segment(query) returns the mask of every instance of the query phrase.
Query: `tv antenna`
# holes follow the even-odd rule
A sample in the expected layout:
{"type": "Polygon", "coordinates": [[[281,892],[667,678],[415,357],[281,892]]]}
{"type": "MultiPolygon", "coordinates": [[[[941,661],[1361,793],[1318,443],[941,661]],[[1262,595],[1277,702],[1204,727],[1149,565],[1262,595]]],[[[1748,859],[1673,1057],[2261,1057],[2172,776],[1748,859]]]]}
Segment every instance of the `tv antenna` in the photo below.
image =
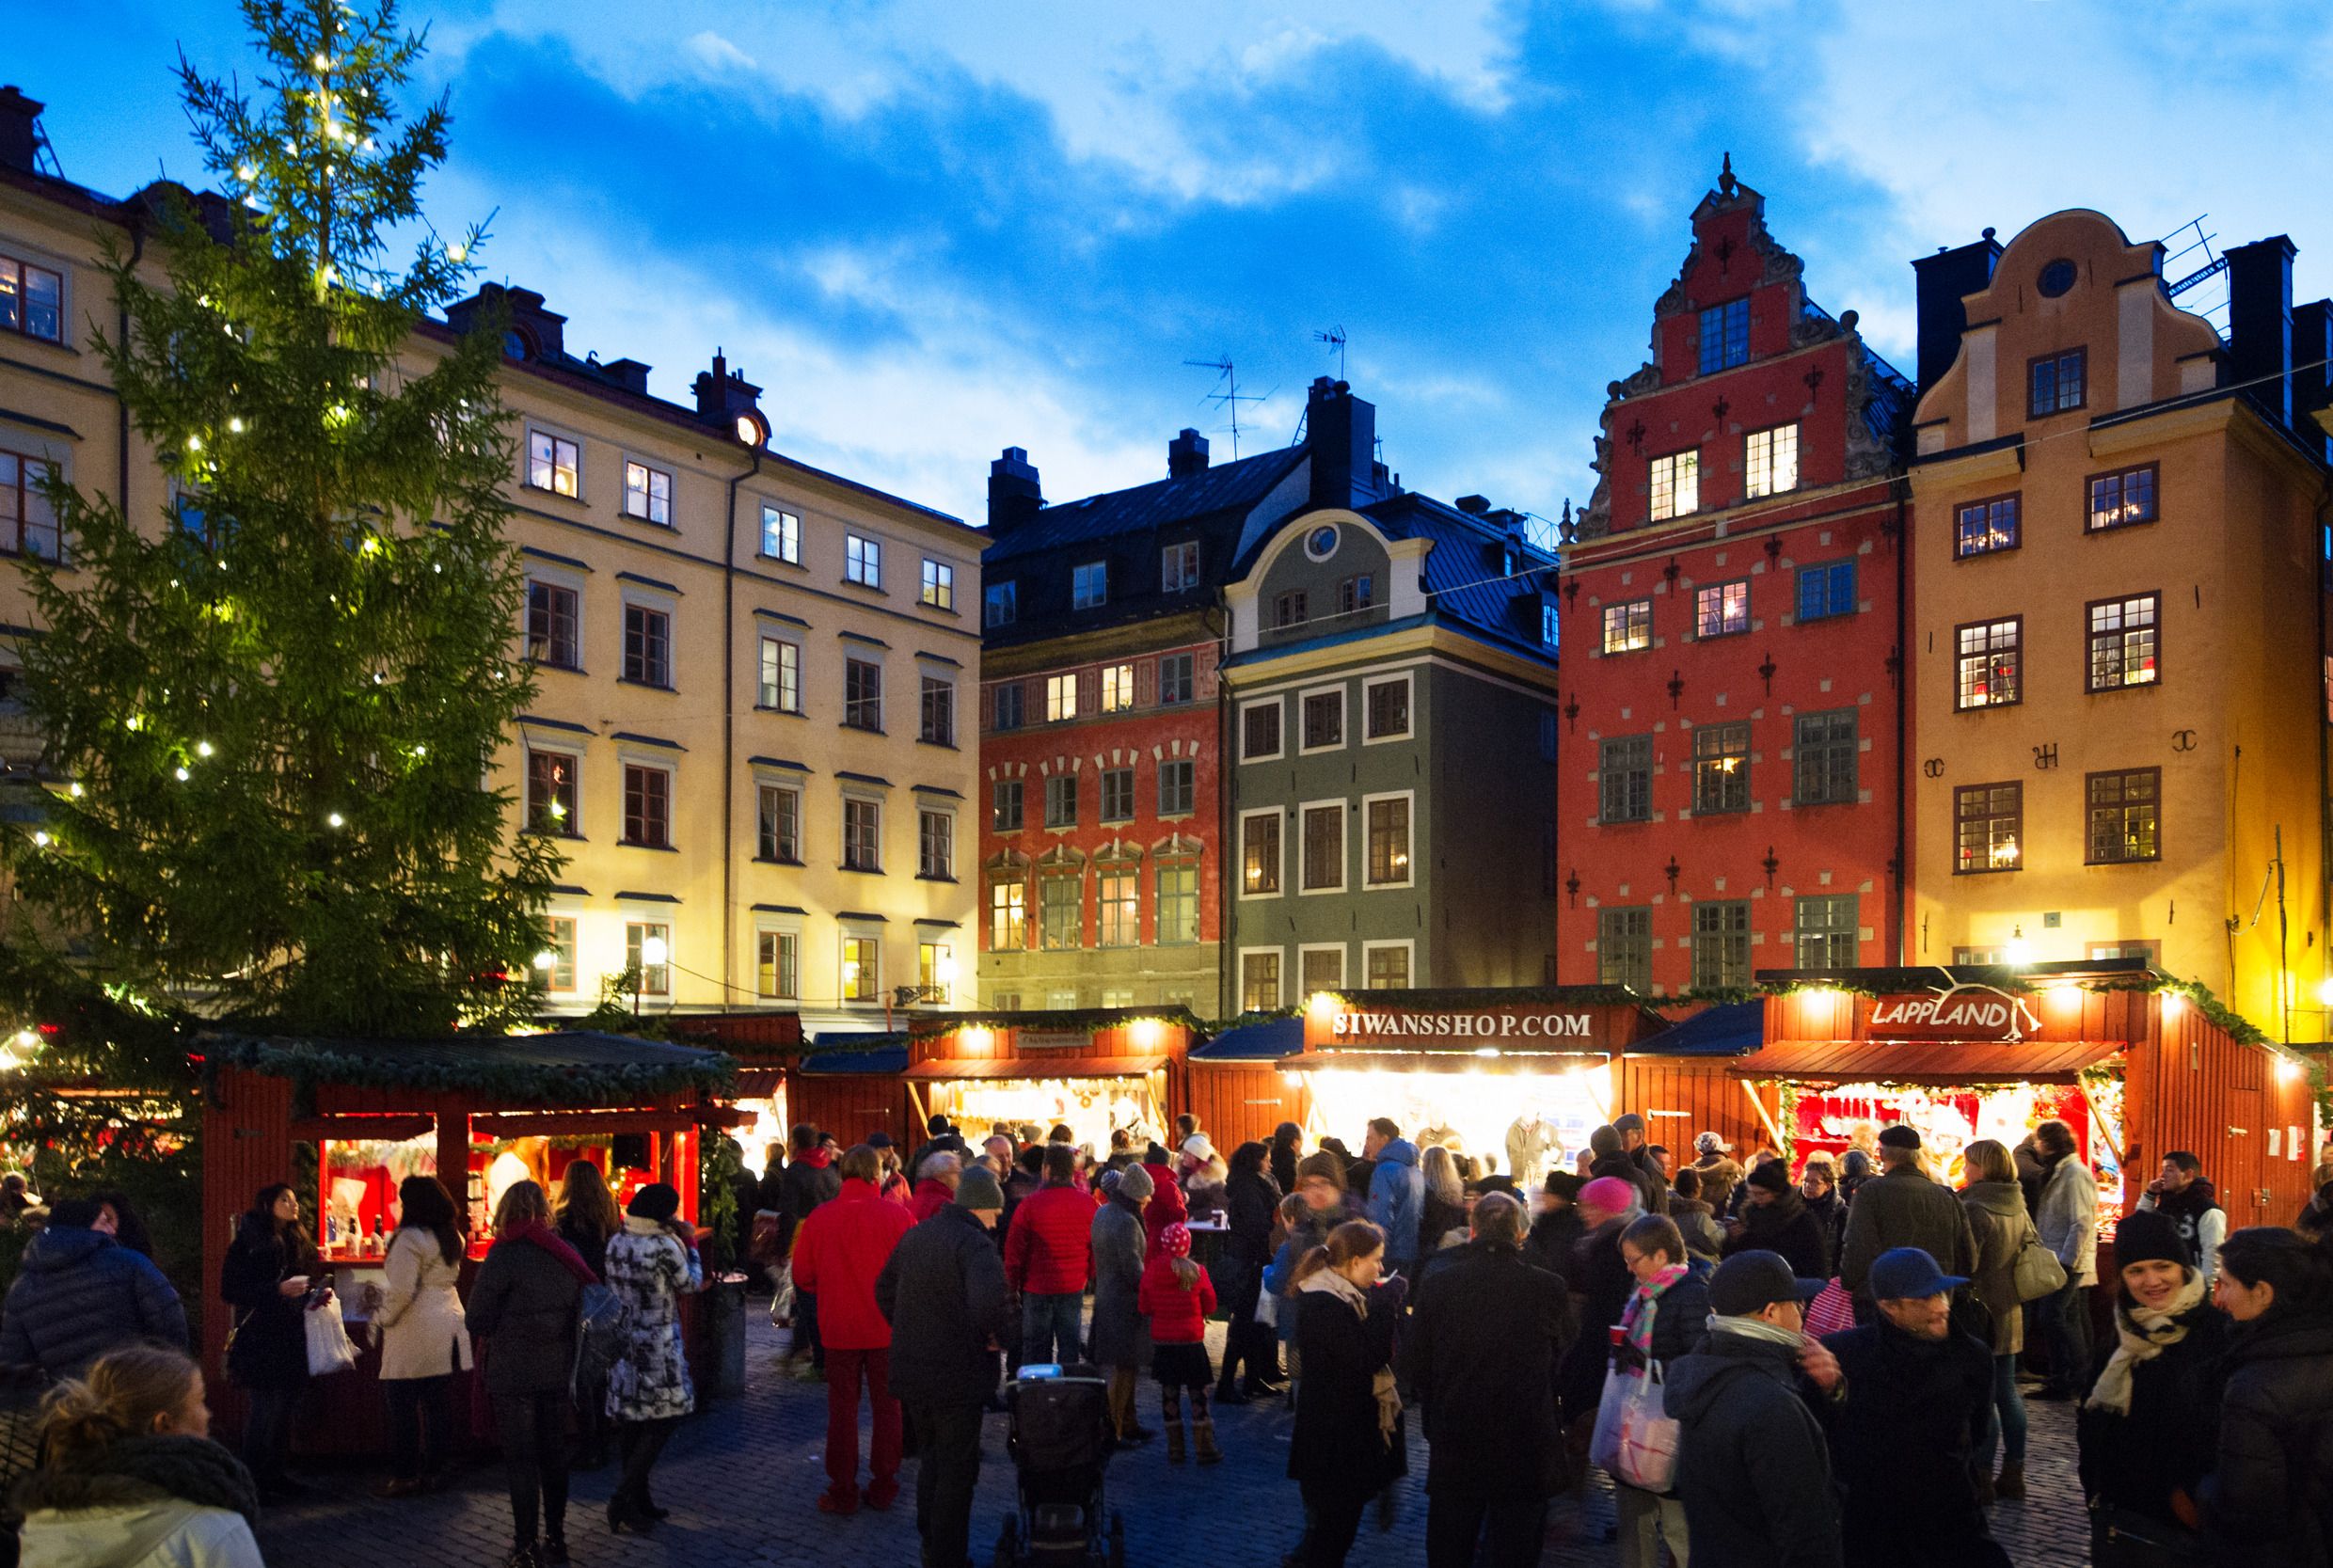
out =
{"type": "Polygon", "coordinates": [[[1218,375],[1214,389],[1200,400],[1230,410],[1232,459],[1237,460],[1239,453],[1239,429],[1238,407],[1241,403],[1266,401],[1263,396],[1238,393],[1233,361],[1227,356],[1216,359],[1187,359],[1182,362],[1186,366],[1214,370],[1218,375]]]}
{"type": "Polygon", "coordinates": [[[1346,380],[1346,350],[1348,340],[1346,330],[1340,325],[1323,331],[1318,329],[1312,333],[1313,340],[1324,344],[1337,355],[1339,361],[1338,380],[1346,380]]]}

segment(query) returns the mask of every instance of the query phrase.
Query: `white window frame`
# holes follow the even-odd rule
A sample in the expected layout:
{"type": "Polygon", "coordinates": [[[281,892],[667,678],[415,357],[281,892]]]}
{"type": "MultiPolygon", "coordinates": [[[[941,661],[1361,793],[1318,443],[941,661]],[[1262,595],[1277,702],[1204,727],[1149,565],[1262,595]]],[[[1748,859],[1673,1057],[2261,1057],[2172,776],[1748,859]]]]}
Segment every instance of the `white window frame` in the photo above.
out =
{"type": "Polygon", "coordinates": [[[838,811],[838,869],[856,875],[883,875],[887,872],[885,801],[881,794],[846,786],[841,792],[841,807],[838,811]],[[855,865],[850,863],[850,809],[852,805],[869,806],[875,810],[875,863],[871,865],[855,865]]]}
{"type": "Polygon", "coordinates": [[[1296,696],[1296,724],[1295,744],[1298,756],[1320,754],[1345,749],[1349,742],[1347,686],[1341,682],[1335,685],[1298,689],[1296,696]],[[1338,716],[1337,738],[1334,742],[1316,746],[1307,743],[1309,725],[1308,709],[1314,698],[1335,697],[1338,716]]]}
{"type": "Polygon", "coordinates": [[[670,998],[673,992],[672,973],[675,953],[670,916],[656,918],[635,917],[627,911],[625,915],[624,955],[627,968],[630,967],[635,944],[633,931],[640,931],[639,945],[643,946],[651,933],[659,933],[666,946],[667,961],[661,965],[641,964],[641,982],[637,993],[643,997],[670,998]],[[650,983],[651,975],[661,975],[660,983],[650,983]]]}
{"type": "Polygon", "coordinates": [[[1361,689],[1361,744],[1365,746],[1405,742],[1414,739],[1416,732],[1415,704],[1416,700],[1415,685],[1412,672],[1405,671],[1392,675],[1364,678],[1361,689]],[[1380,736],[1367,734],[1370,722],[1370,694],[1374,689],[1399,684],[1406,689],[1404,708],[1405,727],[1402,731],[1380,736]]]}
{"type": "Polygon", "coordinates": [[[1648,469],[1648,512],[1651,522],[1694,515],[1700,508],[1698,490],[1698,447],[1654,456],[1648,469]],[[1661,473],[1664,465],[1668,466],[1668,479],[1664,487],[1661,473]]]}
{"type": "Polygon", "coordinates": [[[1280,694],[1247,700],[1240,703],[1238,716],[1242,764],[1279,760],[1287,754],[1288,730],[1284,701],[1280,694]],[[1250,753],[1246,751],[1247,728],[1247,714],[1252,709],[1267,705],[1280,708],[1277,729],[1278,744],[1273,752],[1250,753]]]}
{"type": "Polygon", "coordinates": [[[951,809],[919,801],[917,808],[917,877],[921,879],[957,881],[956,863],[958,851],[957,813],[951,809]],[[927,839],[928,817],[945,823],[945,863],[940,870],[932,871],[926,866],[924,851],[927,839]]]}
{"type": "Polygon", "coordinates": [[[1363,841],[1360,867],[1362,891],[1411,888],[1415,886],[1418,821],[1415,807],[1415,792],[1413,788],[1367,794],[1361,797],[1359,812],[1363,841]],[[1401,880],[1374,881],[1370,879],[1370,830],[1367,814],[1373,802],[1401,799],[1407,804],[1406,830],[1405,874],[1401,880]]]}
{"type": "Polygon", "coordinates": [[[1075,562],[1072,566],[1072,610],[1079,610],[1100,608],[1108,603],[1108,561],[1104,559],[1075,562]],[[1099,593],[1088,593],[1089,573],[1098,574],[1099,593]]]}
{"type": "Polygon", "coordinates": [[[881,573],[882,541],[873,535],[846,531],[845,582],[881,592],[881,573]]]}
{"type": "Polygon", "coordinates": [[[1130,710],[1135,706],[1135,667],[1132,662],[1121,661],[1103,665],[1099,672],[1098,685],[1100,696],[1098,711],[1104,715],[1130,710]]]}
{"type": "Polygon", "coordinates": [[[1072,721],[1078,717],[1078,677],[1076,672],[1046,675],[1046,721],[1050,723],[1072,721]]]}
{"type": "Polygon", "coordinates": [[[953,613],[955,567],[952,563],[926,556],[922,562],[921,576],[919,583],[919,604],[953,613]]]}
{"type": "Polygon", "coordinates": [[[1169,594],[1186,591],[1198,583],[1201,543],[1196,539],[1161,546],[1162,593],[1169,594]],[[1187,556],[1188,570],[1182,569],[1187,556]]]}
{"type": "Polygon", "coordinates": [[[585,441],[580,434],[543,421],[531,419],[526,421],[526,438],[521,447],[522,487],[540,493],[556,495],[578,500],[588,500],[585,480],[585,441]],[[556,488],[556,447],[553,448],[553,484],[538,485],[533,483],[533,439],[538,435],[571,447],[575,450],[574,486],[572,494],[556,488]]]}
{"type": "Polygon", "coordinates": [[[1746,434],[1744,440],[1745,497],[1751,499],[1790,493],[1800,487],[1799,421],[1792,421],[1746,434]],[[1786,453],[1779,450],[1786,445],[1786,453]]]}
{"type": "Polygon", "coordinates": [[[1339,942],[1298,943],[1296,950],[1295,983],[1300,995],[1309,998],[1315,990],[1342,991],[1348,988],[1348,943],[1339,942]],[[1306,975],[1306,960],[1310,955],[1332,952],[1337,958],[1338,975],[1334,985],[1313,987],[1306,975]]]}
{"type": "Polygon", "coordinates": [[[1646,597],[1605,603],[1600,607],[1599,628],[1599,654],[1605,657],[1615,657],[1650,648],[1653,644],[1652,623],[1652,599],[1646,597]],[[1640,608],[1643,612],[1642,641],[1636,641],[1630,625],[1640,608]],[[1615,613],[1619,618],[1619,645],[1615,647],[1613,637],[1615,613]]]}
{"type": "MultiPolygon", "coordinates": [[[[565,921],[572,927],[574,950],[568,955],[568,983],[563,986],[558,983],[559,965],[556,960],[548,970],[538,971],[543,976],[546,995],[565,997],[581,994],[581,958],[584,917],[580,910],[563,905],[546,908],[544,913],[547,928],[554,928],[557,922],[565,921]]],[[[556,953],[556,928],[545,950],[556,953]]]]}
{"type": "Polygon", "coordinates": [[[623,490],[618,509],[623,516],[670,530],[675,528],[677,483],[675,470],[634,453],[625,452],[622,461],[623,490]],[[659,476],[665,481],[664,517],[656,517],[655,480],[659,476]],[[635,469],[639,470],[642,478],[643,510],[633,511],[634,487],[632,483],[635,469]]]}
{"type": "Polygon", "coordinates": [[[1403,987],[1390,989],[1416,989],[1415,939],[1366,940],[1361,942],[1362,958],[1358,989],[1365,990],[1376,989],[1370,982],[1370,957],[1376,951],[1400,949],[1405,955],[1405,981],[1403,987]]]}
{"type": "Polygon", "coordinates": [[[755,670],[756,705],[760,710],[800,716],[806,712],[802,701],[804,643],[799,637],[778,634],[765,626],[759,629],[755,670]],[[781,699],[774,704],[767,700],[772,693],[766,680],[766,651],[773,645],[793,651],[793,703],[789,705],[784,702],[785,688],[782,654],[775,694],[781,699]]]}
{"type": "Polygon", "coordinates": [[[801,1001],[803,927],[800,921],[766,917],[757,918],[754,927],[754,961],[756,996],[762,999],[801,1001]],[[761,990],[760,946],[763,939],[772,937],[790,940],[792,944],[792,989],[761,990]]]}
{"type": "Polygon", "coordinates": [[[883,973],[884,938],[880,930],[862,928],[847,924],[839,930],[837,940],[837,995],[842,1006],[881,1007],[884,1002],[883,973]],[[866,996],[852,997],[846,974],[851,944],[862,942],[872,943],[874,951],[873,980],[866,996]]]}
{"type": "Polygon", "coordinates": [[[1236,976],[1238,990],[1237,1001],[1242,1011],[1248,1010],[1246,971],[1248,958],[1252,956],[1270,954],[1278,961],[1274,997],[1264,1006],[1265,1009],[1285,1006],[1290,974],[1285,945],[1268,944],[1256,946],[1242,946],[1239,950],[1239,966],[1236,976]]]}
{"type": "Polygon", "coordinates": [[[1296,863],[1299,896],[1341,895],[1351,890],[1350,841],[1353,808],[1350,800],[1339,797],[1299,802],[1296,808],[1296,863]],[[1336,883],[1316,888],[1303,885],[1305,871],[1305,846],[1309,833],[1309,816],[1314,810],[1337,810],[1340,832],[1336,883]]]}
{"type": "Polygon", "coordinates": [[[765,499],[761,502],[761,535],[756,553],[762,558],[797,565],[801,565],[801,515],[776,501],[765,499]],[[780,549],[773,552],[770,547],[771,541],[771,522],[777,520],[780,549]]]}
{"type": "Polygon", "coordinates": [[[1276,899],[1285,896],[1288,886],[1289,834],[1283,809],[1277,805],[1242,811],[1237,816],[1233,871],[1238,886],[1237,897],[1242,901],[1276,899]],[[1246,827],[1250,819],[1270,816],[1275,822],[1278,838],[1278,873],[1274,888],[1269,891],[1250,892],[1246,885],[1246,827]]]}

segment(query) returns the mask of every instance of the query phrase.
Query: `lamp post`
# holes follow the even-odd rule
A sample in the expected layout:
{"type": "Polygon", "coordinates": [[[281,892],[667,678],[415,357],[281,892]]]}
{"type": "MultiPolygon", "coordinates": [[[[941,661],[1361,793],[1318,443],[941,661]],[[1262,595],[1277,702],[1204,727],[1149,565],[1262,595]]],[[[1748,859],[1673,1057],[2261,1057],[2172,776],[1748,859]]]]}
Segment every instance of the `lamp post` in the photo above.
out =
{"type": "Polygon", "coordinates": [[[643,937],[640,946],[640,962],[635,974],[635,999],[634,1015],[637,1020],[641,1014],[645,974],[649,968],[662,966],[669,960],[669,943],[662,938],[652,934],[643,937]]]}

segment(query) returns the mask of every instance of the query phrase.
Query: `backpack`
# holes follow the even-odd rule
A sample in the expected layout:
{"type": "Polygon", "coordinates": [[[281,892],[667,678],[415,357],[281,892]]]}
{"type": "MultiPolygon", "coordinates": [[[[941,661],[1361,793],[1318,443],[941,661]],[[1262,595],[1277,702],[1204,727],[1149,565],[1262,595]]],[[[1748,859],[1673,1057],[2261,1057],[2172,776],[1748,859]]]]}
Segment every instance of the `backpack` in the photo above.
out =
{"type": "Polygon", "coordinates": [[[573,1386],[579,1396],[602,1387],[613,1364],[622,1357],[627,1345],[630,1315],[628,1307],[615,1291],[604,1283],[595,1282],[582,1286],[579,1306],[578,1349],[573,1386]]]}

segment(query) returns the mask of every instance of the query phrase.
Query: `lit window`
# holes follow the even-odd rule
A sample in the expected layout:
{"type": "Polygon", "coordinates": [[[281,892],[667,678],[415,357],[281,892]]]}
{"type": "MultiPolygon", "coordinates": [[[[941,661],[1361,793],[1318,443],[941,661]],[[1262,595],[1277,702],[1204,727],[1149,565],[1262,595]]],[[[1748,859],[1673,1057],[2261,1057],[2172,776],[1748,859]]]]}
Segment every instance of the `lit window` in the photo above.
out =
{"type": "Polygon", "coordinates": [[[2153,464],[2111,473],[2092,476],[2088,483],[2089,502],[2087,527],[2091,532],[2139,523],[2153,522],[2157,517],[2157,467],[2153,464]]]}
{"type": "Polygon", "coordinates": [[[766,709],[790,713],[801,713],[800,648],[793,642],[784,639],[763,637],[759,643],[758,705],[766,709]]]}
{"type": "Polygon", "coordinates": [[[1749,434],[1746,438],[1746,495],[1752,499],[1792,491],[1798,485],[1798,425],[1794,423],[1749,434]]]}
{"type": "Polygon", "coordinates": [[[881,667],[875,662],[846,657],[845,667],[845,697],[842,726],[879,733],[882,727],[881,698],[881,667]]]}
{"type": "Polygon", "coordinates": [[[793,932],[764,930],[757,934],[756,990],[758,995],[767,998],[791,999],[798,997],[798,971],[799,935],[793,932]]]}
{"type": "Polygon", "coordinates": [[[2148,768],[2087,774],[2088,827],[2088,863],[2110,863],[2159,860],[2159,817],[2160,768],[2148,768]]]}
{"type": "Polygon", "coordinates": [[[1190,944],[1198,941],[1198,866],[1187,861],[1159,863],[1156,868],[1156,945],[1190,944]]]}
{"type": "Polygon", "coordinates": [[[1960,787],[1953,792],[1957,839],[1956,874],[1976,874],[2020,870],[2022,866],[2022,784],[2011,782],[1960,787]]]}
{"type": "Polygon", "coordinates": [[[1410,983],[1410,949],[1405,944],[1379,944],[1366,947],[1366,984],[1370,990],[1406,990],[1410,983]]]}
{"type": "Polygon", "coordinates": [[[2160,594],[2148,594],[2092,603],[2087,606],[2088,638],[2087,689],[2094,692],[2155,683],[2158,677],[2158,631],[2160,594]]]}
{"type": "Polygon", "coordinates": [[[881,868],[881,807],[879,801],[847,796],[843,801],[843,869],[864,872],[880,872],[881,868]]]}
{"type": "Polygon", "coordinates": [[[990,885],[990,946],[992,951],[1018,951],[1026,947],[1026,887],[1021,879],[996,879],[990,885]]]}
{"type": "Polygon", "coordinates": [[[552,956],[552,964],[544,972],[546,989],[554,993],[571,993],[577,990],[578,978],[577,952],[578,946],[578,920],[571,916],[550,916],[547,921],[549,938],[547,949],[552,956]]]}
{"type": "Polygon", "coordinates": [[[955,571],[953,565],[927,558],[923,561],[920,597],[921,604],[944,610],[952,610],[954,606],[953,591],[955,571]]]}
{"type": "Polygon", "coordinates": [[[645,995],[667,996],[671,990],[670,956],[670,926],[664,923],[632,922],[627,924],[626,934],[627,967],[639,974],[638,991],[645,995]],[[654,964],[644,962],[651,944],[664,953],[666,961],[654,964]]]}
{"type": "Polygon", "coordinates": [[[1803,622],[1850,614],[1857,610],[1856,565],[1852,560],[1801,567],[1797,574],[1797,621],[1803,622]]]}
{"type": "Polygon", "coordinates": [[[1750,725],[1746,722],[1701,725],[1692,732],[1694,810],[1696,816],[1748,811],[1750,803],[1750,725]]]}
{"type": "Polygon", "coordinates": [[[60,273],[0,254],[0,329],[55,342],[61,342],[63,280],[60,273]]]}
{"type": "Polygon", "coordinates": [[[846,582],[872,588],[881,588],[881,548],[880,541],[855,534],[848,534],[846,541],[846,582]]]}
{"type": "Polygon", "coordinates": [[[529,486],[572,498],[579,495],[579,451],[575,442],[538,430],[529,432],[529,486]]]}
{"type": "Polygon", "coordinates": [[[2028,418],[2039,418],[2082,407],[2086,400],[2086,350],[2076,349],[2031,360],[2029,367],[2029,394],[2028,418]]]}
{"type": "Polygon", "coordinates": [[[1410,882],[1410,800],[1405,797],[1373,799],[1366,802],[1367,864],[1366,881],[1371,886],[1401,885],[1410,882]]]}
{"type": "Polygon", "coordinates": [[[1102,866],[1097,872],[1098,946],[1135,946],[1139,941],[1139,866],[1120,863],[1102,866]]]}
{"type": "Polygon", "coordinates": [[[1749,356],[1750,300],[1746,297],[1701,310],[1698,358],[1699,374],[1706,374],[1745,363],[1749,356]]]}
{"type": "Polygon", "coordinates": [[[1084,610],[1099,607],[1107,600],[1107,565],[1103,561],[1078,564],[1073,567],[1073,609],[1084,610]]]}
{"type": "Polygon", "coordinates": [[[1650,518],[1655,521],[1689,515],[1698,509],[1698,451],[1688,451],[1654,458],[1651,465],[1650,488],[1650,518]]]}
{"type": "Polygon", "coordinates": [[[760,553],[765,557],[795,564],[800,564],[801,523],[800,515],[765,502],[762,508],[762,540],[760,553]]]}
{"type": "Polygon", "coordinates": [[[572,838],[580,834],[577,793],[579,759],[566,753],[530,750],[527,754],[527,784],[526,819],[530,832],[572,838]]]}
{"type": "Polygon", "coordinates": [[[625,810],[623,842],[627,845],[662,849],[671,847],[670,820],[671,772],[660,767],[627,764],[624,769],[625,810]]]}
{"type": "Polygon", "coordinates": [[[1695,593],[1695,624],[1697,637],[1705,639],[1745,632],[1749,629],[1749,582],[1745,579],[1698,588],[1695,593]]]}
{"type": "Polygon", "coordinates": [[[861,936],[844,936],[841,945],[841,980],[842,999],[847,1002],[874,1002],[881,1000],[881,982],[880,942],[876,938],[861,936]]]}
{"type": "Polygon", "coordinates": [[[667,472],[636,461],[627,461],[625,466],[625,492],[623,509],[626,515],[649,521],[661,526],[671,526],[673,476],[667,472]]]}
{"type": "Polygon", "coordinates": [[[1602,651],[1609,655],[1645,649],[1651,645],[1652,603],[1648,598],[1603,607],[1602,616],[1602,651]]]}
{"type": "Polygon", "coordinates": [[[1135,668],[1131,663],[1104,665],[1100,672],[1101,711],[1107,713],[1132,708],[1135,705],[1135,668]]]}
{"type": "Polygon", "coordinates": [[[764,784],[757,786],[757,856],[764,861],[786,863],[801,863],[801,791],[786,785],[764,784]]]}
{"type": "Polygon", "coordinates": [[[1280,975],[1281,955],[1278,950],[1243,953],[1241,960],[1242,1005],[1243,1010],[1257,1011],[1275,1009],[1280,1006],[1280,975]]]}
{"type": "Polygon", "coordinates": [[[926,743],[944,746],[954,746],[954,682],[927,673],[920,676],[920,719],[919,738],[926,743]]]}
{"type": "Polygon", "coordinates": [[[1055,722],[1072,720],[1077,717],[1077,679],[1074,673],[1051,675],[1046,678],[1047,708],[1047,721],[1055,722]]]}
{"type": "Polygon", "coordinates": [[[1299,995],[1308,997],[1322,991],[1340,991],[1343,990],[1344,951],[1341,945],[1333,948],[1310,947],[1300,950],[1299,995]]]}
{"type": "Polygon", "coordinates": [[[1961,626],[1956,628],[1956,708],[1962,710],[2016,704],[2020,699],[2022,617],[1961,626]]]}
{"type": "Polygon", "coordinates": [[[1277,809],[1255,813],[1242,818],[1242,884],[1245,895],[1275,895],[1280,892],[1281,870],[1280,818],[1277,809]]]}
{"type": "Polygon", "coordinates": [[[2020,538],[2020,496],[2008,495],[1962,504],[1957,508],[1956,557],[1964,558],[2019,547],[2020,538]]]}
{"type": "Polygon", "coordinates": [[[579,596],[573,589],[537,581],[528,582],[527,657],[533,663],[551,668],[573,670],[580,668],[579,596]]]}
{"type": "Polygon", "coordinates": [[[950,944],[926,942],[919,944],[918,983],[923,1000],[943,1006],[951,1004],[955,966],[950,944]]]}

